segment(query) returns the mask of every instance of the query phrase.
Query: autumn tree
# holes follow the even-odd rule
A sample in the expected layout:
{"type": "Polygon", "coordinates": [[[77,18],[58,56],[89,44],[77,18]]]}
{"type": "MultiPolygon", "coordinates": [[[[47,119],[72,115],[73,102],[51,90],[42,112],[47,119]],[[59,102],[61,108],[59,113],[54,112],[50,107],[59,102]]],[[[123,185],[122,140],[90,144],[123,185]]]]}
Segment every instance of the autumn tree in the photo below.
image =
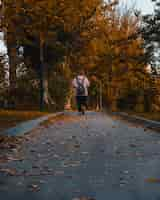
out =
{"type": "MultiPolygon", "coordinates": [[[[112,6],[107,5],[99,10],[99,15],[96,15],[94,22],[94,29],[92,29],[92,34],[88,34],[88,37],[92,36],[88,43],[83,47],[82,51],[78,53],[79,58],[78,60],[88,69],[89,73],[96,75],[97,79],[98,80],[103,83],[103,94],[106,100],[112,104],[116,102],[121,98],[127,99],[127,96],[132,89],[132,93],[138,94],[137,91],[144,91],[144,81],[147,76],[145,72],[146,66],[146,61],[145,57],[142,37],[139,33],[140,23],[140,19],[135,16],[133,12],[127,11],[122,14],[120,14],[118,10],[118,5],[116,1],[112,6]]],[[[87,35],[86,31],[85,34],[87,35]]]]}
{"type": "Polygon", "coordinates": [[[143,18],[142,35],[145,42],[145,52],[147,56],[148,60],[148,62],[150,65],[152,70],[151,71],[152,78],[150,81],[151,84],[150,93],[152,97],[150,103],[152,106],[153,111],[158,111],[158,113],[160,109],[159,96],[159,81],[157,77],[157,76],[159,73],[158,68],[159,70],[160,61],[159,57],[160,53],[160,40],[159,36],[160,32],[160,1],[158,0],[152,0],[155,10],[154,8],[154,13],[143,16],[143,18]],[[155,74],[155,78],[154,76],[155,74]]]}
{"type": "Polygon", "coordinates": [[[139,33],[139,18],[135,16],[129,10],[122,14],[118,10],[118,1],[86,0],[78,0],[74,1],[68,0],[49,1],[43,0],[38,1],[34,0],[20,0],[16,1],[4,0],[4,9],[3,28],[5,32],[10,63],[10,70],[11,76],[14,81],[9,81],[15,83],[16,78],[15,73],[18,67],[24,65],[28,72],[33,70],[39,75],[37,81],[40,87],[40,106],[42,110],[44,102],[48,104],[56,103],[53,97],[53,89],[51,95],[50,92],[53,87],[54,80],[61,80],[55,79],[58,75],[68,83],[73,75],[77,73],[78,68],[85,68],[88,74],[96,76],[98,83],[103,83],[103,95],[112,102],[112,96],[109,91],[114,94],[114,90],[118,91],[116,99],[123,95],[119,95],[120,90],[125,87],[128,92],[132,88],[142,88],[145,72],[145,65],[146,63],[144,54],[143,41],[139,33]],[[17,23],[19,26],[15,27],[17,23]],[[52,88],[50,85],[52,82],[52,88]]]}
{"type": "Polygon", "coordinates": [[[8,62],[9,60],[9,82],[10,88],[9,93],[8,95],[13,98],[13,101],[15,101],[14,94],[16,86],[16,67],[17,57],[16,40],[16,36],[15,27],[11,21],[14,20],[15,9],[13,5],[15,2],[16,1],[10,2],[12,1],[1,1],[1,30],[5,35],[5,40],[7,48],[7,53],[9,58],[8,62]],[[6,10],[6,4],[11,7],[10,11],[6,10]],[[8,15],[10,19],[10,20],[7,21],[5,20],[8,15]]]}
{"type": "MultiPolygon", "coordinates": [[[[133,102],[132,105],[136,104],[137,95],[143,95],[144,87],[144,80],[146,76],[145,70],[146,66],[146,61],[144,57],[143,41],[140,35],[138,34],[139,30],[139,26],[140,22],[138,18],[132,14],[132,12],[128,11],[122,15],[116,14],[112,14],[112,20],[105,26],[109,28],[104,31],[107,39],[105,43],[106,50],[107,50],[105,54],[102,54],[103,56],[102,62],[105,62],[107,67],[106,72],[107,70],[106,79],[106,88],[110,87],[107,94],[109,99],[112,104],[116,103],[117,104],[119,99],[127,99],[127,97],[132,91],[132,96],[131,98],[133,102]],[[132,38],[131,36],[137,34],[137,36],[132,38]]],[[[112,105],[116,109],[117,105],[112,105]]],[[[127,102],[123,104],[127,104],[127,102]]]]}
{"type": "MultiPolygon", "coordinates": [[[[12,41],[14,48],[16,45],[16,50],[21,46],[24,48],[24,53],[25,61],[31,62],[35,69],[39,71],[40,78],[41,92],[41,108],[43,103],[43,98],[47,104],[50,99],[48,91],[48,84],[47,79],[48,69],[51,65],[55,65],[57,62],[62,61],[64,55],[68,56],[75,45],[75,43],[77,47],[78,41],[78,37],[84,25],[92,17],[96,11],[97,7],[101,1],[97,0],[85,1],[65,1],[65,2],[61,0],[57,1],[47,1],[43,0],[39,1],[29,0],[27,1],[19,0],[15,2],[13,1],[4,0],[4,5],[5,5],[3,25],[8,30],[6,35],[7,41],[12,41]],[[18,24],[20,25],[16,28],[12,28],[18,24]]],[[[13,55],[15,59],[17,51],[11,51],[13,55]]],[[[11,68],[15,69],[12,62],[10,64],[11,68]]]]}
{"type": "Polygon", "coordinates": [[[158,63],[159,66],[159,56],[160,40],[159,36],[160,32],[160,1],[158,0],[152,0],[153,4],[155,4],[155,9],[153,14],[150,14],[143,16],[143,25],[142,29],[144,41],[145,41],[145,45],[146,53],[148,57],[148,61],[150,62],[152,68],[152,72],[155,74],[157,74],[157,70],[156,68],[158,63]]]}

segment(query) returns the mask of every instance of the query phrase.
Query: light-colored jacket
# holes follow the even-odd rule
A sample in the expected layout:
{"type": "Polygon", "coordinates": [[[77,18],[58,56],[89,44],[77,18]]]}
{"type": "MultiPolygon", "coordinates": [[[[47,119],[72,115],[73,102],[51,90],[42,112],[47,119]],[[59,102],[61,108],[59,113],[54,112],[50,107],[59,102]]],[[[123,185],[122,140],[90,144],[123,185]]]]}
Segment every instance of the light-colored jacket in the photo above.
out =
{"type": "Polygon", "coordinates": [[[72,83],[72,84],[75,89],[75,93],[77,96],[77,89],[78,87],[77,78],[80,83],[83,83],[85,90],[85,96],[88,96],[88,88],[90,85],[90,83],[87,77],[85,76],[80,75],[75,78],[74,79],[72,83]]]}

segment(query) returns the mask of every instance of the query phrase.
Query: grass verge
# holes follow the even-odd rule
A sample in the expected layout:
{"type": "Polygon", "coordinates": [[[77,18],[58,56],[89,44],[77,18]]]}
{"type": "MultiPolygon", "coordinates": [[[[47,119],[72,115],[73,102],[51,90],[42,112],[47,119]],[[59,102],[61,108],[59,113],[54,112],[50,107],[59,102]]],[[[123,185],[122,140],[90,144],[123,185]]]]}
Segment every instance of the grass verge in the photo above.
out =
{"type": "Polygon", "coordinates": [[[132,112],[128,111],[130,112],[126,112],[130,115],[132,115],[145,118],[146,119],[147,119],[160,122],[160,112],[152,113],[154,112],[143,112],[145,113],[141,112],[143,113],[132,112]]]}
{"type": "Polygon", "coordinates": [[[0,110],[0,131],[4,130],[5,129],[10,128],[15,126],[19,123],[30,120],[34,119],[47,115],[48,113],[37,112],[33,111],[12,111],[0,110]]]}

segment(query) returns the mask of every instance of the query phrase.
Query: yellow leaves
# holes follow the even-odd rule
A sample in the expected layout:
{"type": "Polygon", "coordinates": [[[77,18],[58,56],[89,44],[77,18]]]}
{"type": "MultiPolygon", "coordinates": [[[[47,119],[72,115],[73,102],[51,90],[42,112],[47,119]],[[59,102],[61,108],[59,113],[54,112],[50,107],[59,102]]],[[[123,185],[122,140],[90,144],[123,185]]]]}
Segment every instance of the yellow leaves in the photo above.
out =
{"type": "Polygon", "coordinates": [[[0,172],[3,173],[4,173],[10,176],[15,176],[17,172],[16,173],[16,169],[11,169],[3,168],[5,169],[0,169],[0,172]]]}
{"type": "Polygon", "coordinates": [[[91,41],[89,45],[90,50],[93,54],[94,55],[98,53],[99,54],[100,54],[106,51],[106,46],[104,44],[103,40],[97,39],[99,38],[95,38],[92,40],[91,41]]]}
{"type": "Polygon", "coordinates": [[[88,36],[88,32],[86,31],[85,31],[81,33],[82,38],[83,37],[87,37],[88,36]]]}

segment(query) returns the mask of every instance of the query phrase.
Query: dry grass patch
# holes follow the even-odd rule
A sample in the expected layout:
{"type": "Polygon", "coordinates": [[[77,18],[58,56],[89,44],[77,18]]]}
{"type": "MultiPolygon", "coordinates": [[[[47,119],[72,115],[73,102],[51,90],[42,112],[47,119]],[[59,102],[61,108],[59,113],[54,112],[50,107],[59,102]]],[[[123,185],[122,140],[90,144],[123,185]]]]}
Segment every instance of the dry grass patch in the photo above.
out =
{"type": "Polygon", "coordinates": [[[160,123],[160,113],[158,112],[153,113],[155,112],[146,112],[142,113],[130,112],[126,112],[130,115],[133,115],[145,118],[146,119],[152,120],[155,121],[159,121],[160,123]]]}
{"type": "Polygon", "coordinates": [[[15,126],[19,123],[30,120],[35,119],[37,118],[45,115],[49,113],[34,112],[32,111],[12,111],[0,110],[0,131],[1,131],[8,128],[15,126]]]}
{"type": "Polygon", "coordinates": [[[160,113],[142,113],[138,114],[138,115],[147,119],[156,121],[160,121],[160,113]]]}

